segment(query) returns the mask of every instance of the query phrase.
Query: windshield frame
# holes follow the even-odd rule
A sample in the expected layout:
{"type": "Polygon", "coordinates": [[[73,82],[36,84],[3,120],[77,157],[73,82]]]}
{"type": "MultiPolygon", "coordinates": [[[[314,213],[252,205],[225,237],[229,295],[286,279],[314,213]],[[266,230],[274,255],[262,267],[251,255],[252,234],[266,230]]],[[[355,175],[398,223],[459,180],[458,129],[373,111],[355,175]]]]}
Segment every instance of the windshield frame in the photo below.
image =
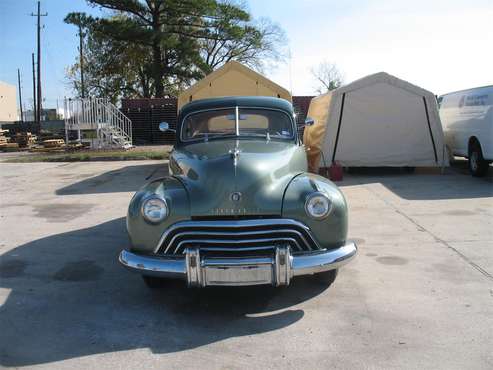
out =
{"type": "Polygon", "coordinates": [[[177,137],[182,144],[186,144],[193,143],[234,138],[235,139],[266,139],[267,136],[263,137],[257,134],[255,135],[240,135],[240,110],[244,109],[251,110],[264,110],[281,112],[287,116],[291,126],[292,132],[291,136],[280,138],[282,137],[271,136],[267,139],[277,141],[288,141],[293,142],[297,140],[297,126],[293,116],[288,112],[286,110],[274,108],[258,106],[241,106],[237,105],[235,106],[229,106],[197,110],[186,114],[180,121],[179,127],[180,131],[177,137]],[[185,122],[188,117],[202,112],[219,111],[221,110],[233,110],[235,113],[235,134],[217,135],[213,135],[206,140],[202,137],[193,139],[185,139],[183,136],[183,127],[185,122]]]}

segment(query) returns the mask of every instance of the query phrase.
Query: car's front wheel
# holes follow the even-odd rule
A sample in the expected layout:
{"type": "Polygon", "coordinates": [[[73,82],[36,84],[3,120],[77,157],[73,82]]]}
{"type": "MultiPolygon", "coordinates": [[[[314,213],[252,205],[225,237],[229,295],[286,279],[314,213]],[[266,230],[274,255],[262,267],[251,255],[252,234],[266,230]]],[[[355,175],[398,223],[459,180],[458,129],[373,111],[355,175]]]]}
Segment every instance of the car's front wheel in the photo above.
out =
{"type": "Polygon", "coordinates": [[[480,144],[476,141],[470,143],[468,160],[469,170],[472,176],[479,177],[485,176],[488,170],[489,165],[488,161],[484,160],[480,144]]]}
{"type": "Polygon", "coordinates": [[[144,282],[147,286],[148,287],[152,289],[156,289],[162,287],[163,285],[163,279],[151,276],[149,276],[143,275],[142,277],[144,282]]]}
{"type": "Polygon", "coordinates": [[[334,269],[336,270],[332,270],[316,274],[314,276],[317,281],[326,285],[329,286],[334,282],[336,278],[338,273],[338,269],[334,269]]]}

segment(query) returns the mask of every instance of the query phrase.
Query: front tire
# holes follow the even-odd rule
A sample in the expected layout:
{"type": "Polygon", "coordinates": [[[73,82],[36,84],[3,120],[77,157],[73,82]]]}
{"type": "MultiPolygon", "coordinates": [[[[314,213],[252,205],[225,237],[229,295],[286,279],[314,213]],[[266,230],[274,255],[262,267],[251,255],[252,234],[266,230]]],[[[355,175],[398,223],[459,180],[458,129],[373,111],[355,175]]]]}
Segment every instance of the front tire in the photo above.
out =
{"type": "Polygon", "coordinates": [[[450,164],[454,163],[455,161],[455,157],[451,149],[448,145],[446,145],[445,150],[446,150],[446,154],[448,158],[450,164]]]}
{"type": "Polygon", "coordinates": [[[473,142],[470,144],[468,160],[469,170],[472,176],[477,177],[481,177],[485,176],[488,170],[489,166],[488,161],[484,160],[480,144],[477,142],[473,142]]]}
{"type": "Polygon", "coordinates": [[[157,289],[163,286],[163,279],[151,276],[149,276],[143,275],[142,278],[147,287],[151,289],[157,289]]]}
{"type": "Polygon", "coordinates": [[[338,274],[338,269],[334,269],[336,270],[330,270],[325,272],[319,273],[314,275],[314,278],[319,282],[324,284],[325,285],[330,286],[335,281],[338,274]]]}

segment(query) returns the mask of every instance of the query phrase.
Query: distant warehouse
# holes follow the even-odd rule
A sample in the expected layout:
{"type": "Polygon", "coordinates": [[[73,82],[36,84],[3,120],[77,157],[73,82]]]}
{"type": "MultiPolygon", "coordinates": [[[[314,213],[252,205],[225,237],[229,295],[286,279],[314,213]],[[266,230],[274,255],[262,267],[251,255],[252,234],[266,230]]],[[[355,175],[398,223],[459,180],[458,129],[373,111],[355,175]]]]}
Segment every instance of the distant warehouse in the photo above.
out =
{"type": "Polygon", "coordinates": [[[14,122],[18,120],[17,108],[16,93],[16,87],[7,83],[0,81],[0,123],[10,123],[14,122]]]}

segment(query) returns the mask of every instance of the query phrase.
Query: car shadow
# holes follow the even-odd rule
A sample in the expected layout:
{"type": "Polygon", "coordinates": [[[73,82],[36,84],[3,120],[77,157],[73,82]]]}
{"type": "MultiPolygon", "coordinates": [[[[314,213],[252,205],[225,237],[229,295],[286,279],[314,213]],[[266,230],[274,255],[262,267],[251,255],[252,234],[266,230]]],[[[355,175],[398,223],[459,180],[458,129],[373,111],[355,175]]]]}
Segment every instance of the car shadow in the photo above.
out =
{"type": "Polygon", "coordinates": [[[0,310],[0,366],[22,366],[46,363],[95,354],[142,348],[148,348],[155,353],[166,353],[187,350],[229,338],[268,332],[292,325],[303,318],[304,311],[294,306],[324,292],[329,286],[313,279],[295,279],[289,288],[259,287],[187,289],[184,282],[171,281],[159,290],[149,290],[138,275],[125,270],[117,261],[118,252],[128,244],[123,217],[96,226],[41,238],[20,246],[0,256],[0,288],[10,291],[0,310]]]}
{"type": "MultiPolygon", "coordinates": [[[[136,165],[128,166],[118,169],[109,171],[94,177],[89,177],[56,190],[55,195],[70,195],[93,194],[120,192],[132,192],[137,190],[145,183],[154,179],[168,175],[169,171],[167,162],[157,162],[159,163],[136,165]]],[[[78,177],[87,175],[74,175],[74,178],[67,178],[67,180],[76,180],[78,177]]]]}
{"type": "Polygon", "coordinates": [[[380,167],[368,168],[351,168],[349,173],[344,173],[344,180],[336,183],[340,187],[369,184],[381,184],[396,195],[407,200],[430,200],[453,199],[463,199],[489,197],[493,197],[493,168],[491,168],[487,176],[483,178],[476,178],[469,175],[462,162],[459,162],[441,172],[440,168],[416,168],[415,173],[409,173],[399,168],[380,167]]]}

